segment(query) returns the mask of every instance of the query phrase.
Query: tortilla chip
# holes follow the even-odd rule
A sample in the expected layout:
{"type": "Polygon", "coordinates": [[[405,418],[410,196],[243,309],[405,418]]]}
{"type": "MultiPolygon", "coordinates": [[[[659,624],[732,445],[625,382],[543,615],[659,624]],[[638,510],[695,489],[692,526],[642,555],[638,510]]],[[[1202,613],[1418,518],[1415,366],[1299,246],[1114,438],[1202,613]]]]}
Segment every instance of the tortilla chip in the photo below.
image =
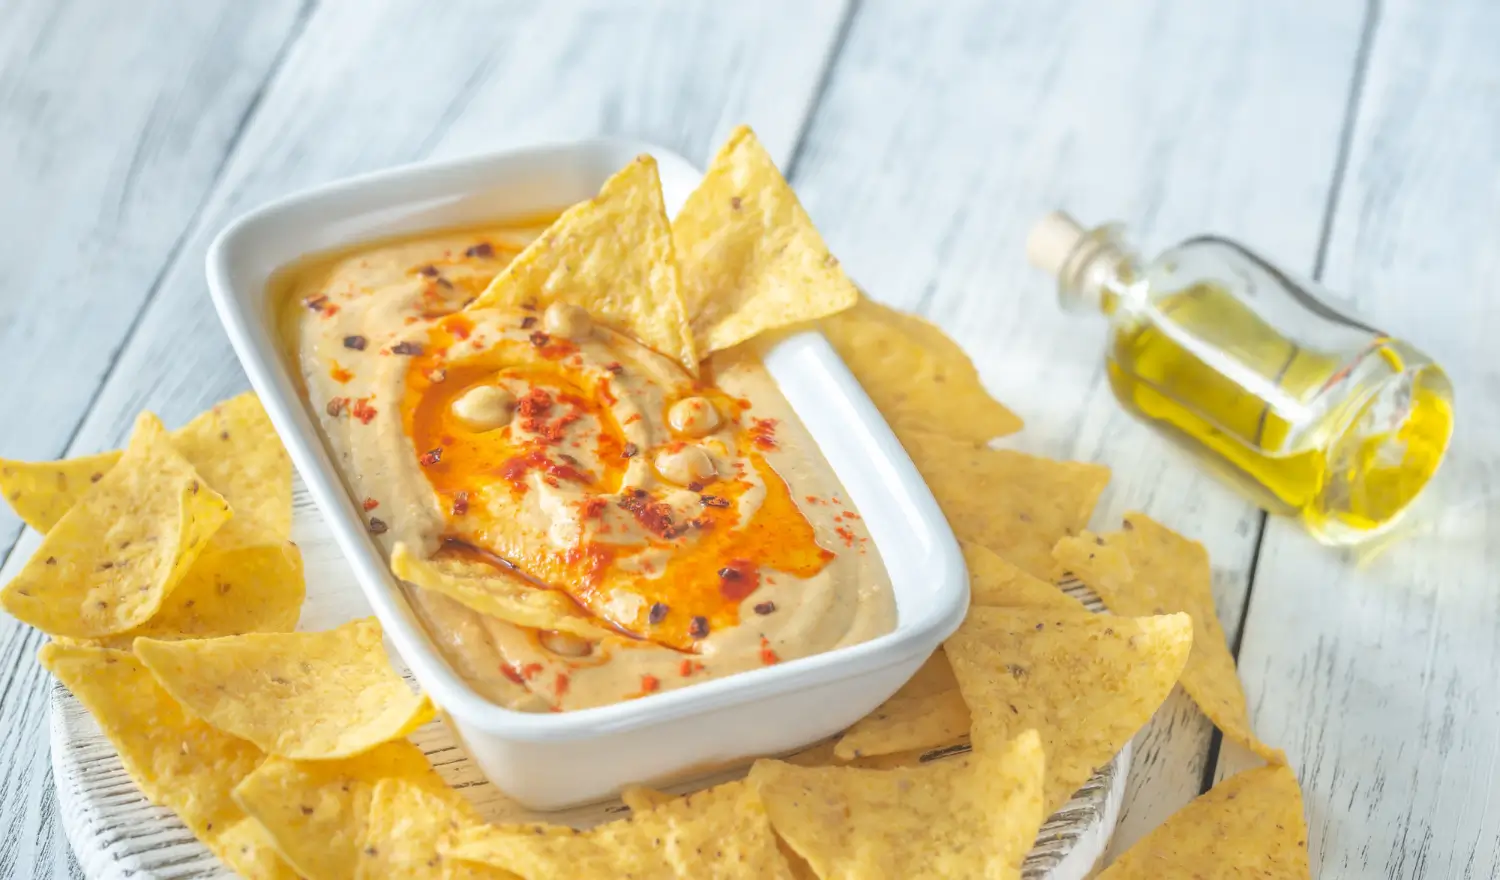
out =
{"type": "Polygon", "coordinates": [[[130,651],[137,636],[165,640],[209,638],[255,632],[290,632],[296,629],[305,592],[301,551],[291,542],[219,550],[211,540],[208,549],[202,553],[155,615],[139,627],[116,635],[85,641],[90,644],[130,651]]]}
{"type": "Polygon", "coordinates": [[[72,508],[88,489],[117,463],[121,455],[118,450],[60,461],[32,462],[0,459],[0,492],[18,516],[31,528],[44,534],[72,508]]]}
{"type": "Polygon", "coordinates": [[[1085,527],[1109,478],[1109,468],[1095,464],[1055,461],[1012,451],[976,446],[935,434],[913,430],[903,441],[959,539],[983,545],[1039,579],[1048,577],[1051,567],[1051,549],[1060,538],[1078,533],[1085,527]]]}
{"type": "Polygon", "coordinates": [[[541,306],[560,301],[580,305],[597,319],[632,336],[662,354],[676,360],[696,376],[699,363],[679,286],[671,231],[665,211],[656,161],[644,154],[606,181],[596,198],[567,209],[552,226],[508,264],[468,308],[541,306]]]}
{"type": "Polygon", "coordinates": [[[446,859],[439,849],[452,843],[464,829],[483,827],[483,823],[474,807],[454,790],[445,786],[435,786],[403,777],[381,779],[374,785],[354,875],[357,880],[387,880],[391,878],[474,878],[505,875],[489,871],[482,867],[446,859]]]}
{"type": "Polygon", "coordinates": [[[859,293],[830,252],[780,172],[748,126],[737,127],[712,162],[701,184],[689,197],[673,222],[672,231],[681,272],[683,296],[700,358],[772,330],[820,318],[854,306],[859,293]]]}
{"type": "MultiPolygon", "coordinates": [[[[248,392],[217,405],[170,434],[173,445],[211,488],[225,497],[236,515],[214,537],[215,545],[222,548],[287,540],[291,528],[292,486],[290,461],[255,394],[248,392]]],[[[0,491],[27,525],[45,535],[84,494],[119,462],[122,452],[112,451],[66,460],[33,463],[0,460],[0,491]]]]}
{"type": "Polygon", "coordinates": [[[636,812],[649,810],[655,807],[675,800],[678,796],[670,793],[654,789],[641,785],[630,785],[621,791],[620,798],[624,805],[636,812]]]}
{"type": "Polygon", "coordinates": [[[1211,568],[1207,550],[1198,542],[1186,539],[1139,512],[1125,515],[1124,530],[1098,537],[1089,534],[1060,541],[1053,551],[1057,563],[1093,589],[1112,612],[1126,616],[1186,612],[1193,621],[1193,647],[1179,683],[1205,714],[1228,737],[1271,763],[1286,763],[1285,753],[1258,741],[1251,728],[1244,692],[1214,605],[1211,568]]]}
{"type": "Polygon", "coordinates": [[[1159,880],[1174,877],[1215,878],[1311,878],[1302,796],[1294,773],[1285,765],[1254,768],[1225,780],[1184,807],[1132,847],[1099,876],[1099,880],[1159,880]]]}
{"type": "Polygon", "coordinates": [[[352,880],[355,876],[375,784],[383,778],[400,777],[436,788],[446,787],[420,749],[405,739],[385,743],[355,757],[328,761],[295,761],[272,756],[236,786],[231,794],[238,805],[268,831],[272,844],[285,861],[310,880],[352,880]]]}
{"type": "Polygon", "coordinates": [[[777,761],[757,761],[748,777],[763,799],[775,829],[823,880],[869,878],[1020,877],[1020,865],[1031,848],[1042,821],[1043,752],[1037,733],[1028,731],[987,754],[975,754],[922,767],[884,771],[841,767],[803,768],[777,761]]]}
{"type": "Polygon", "coordinates": [[[525,877],[609,878],[626,877],[642,880],[661,878],[791,878],[790,869],[780,853],[764,806],[747,781],[736,781],[695,793],[584,832],[545,826],[474,828],[460,834],[458,844],[446,852],[446,856],[503,868],[525,877]]]}
{"type": "Polygon", "coordinates": [[[611,634],[578,613],[576,604],[562,592],[540,589],[518,578],[508,578],[493,568],[476,566],[450,559],[422,560],[403,543],[396,543],[391,556],[391,569],[398,578],[423,588],[443,594],[473,610],[520,626],[567,632],[588,639],[603,639],[611,634]]]}
{"type": "Polygon", "coordinates": [[[996,553],[981,545],[965,541],[961,545],[970,578],[970,606],[991,607],[1022,607],[1045,608],[1082,612],[1088,610],[1081,602],[1065,593],[1053,584],[1034,577],[1018,568],[996,553]]]}
{"type": "Polygon", "coordinates": [[[0,593],[0,604],[15,617],[48,633],[77,638],[96,638],[129,630],[146,622],[156,613],[215,533],[231,514],[227,502],[207,486],[185,459],[172,447],[158,419],[147,412],[139,417],[129,447],[116,467],[108,472],[58,521],[17,576],[0,593]]]}
{"type": "Polygon", "coordinates": [[[961,441],[981,443],[1020,431],[1023,421],[988,394],[971,360],[941,329],[919,317],[893,310],[862,296],[854,307],[824,319],[818,325],[898,436],[904,438],[911,429],[938,433],[961,441]]]}
{"type": "Polygon", "coordinates": [[[1185,614],[1137,618],[1035,609],[976,608],[944,646],[973,719],[971,736],[976,751],[991,751],[1026,729],[1038,730],[1046,752],[1047,774],[1045,804],[1048,815],[1063,805],[1098,767],[1108,762],[1150,717],[1169,694],[1184,666],[1191,646],[1192,624],[1185,614]]]}
{"type": "Polygon", "coordinates": [[[303,760],[343,758],[361,753],[384,742],[403,737],[433,718],[434,709],[425,696],[412,692],[391,667],[385,651],[379,622],[374,617],[353,621],[331,631],[307,633],[260,633],[201,640],[169,641],[138,639],[133,650],[169,693],[194,714],[226,732],[246,739],[272,755],[303,760]]]}
{"type": "Polygon", "coordinates": [[[254,745],[224,733],[190,715],[155,681],[149,671],[129,653],[109,649],[48,644],[39,651],[39,661],[83,703],[118,752],[127,772],[151,802],[172,809],[192,833],[234,870],[247,877],[295,878],[296,874],[271,851],[261,830],[231,799],[231,789],[257,767],[265,756],[254,745]]]}
{"type": "Polygon", "coordinates": [[[943,649],[939,647],[933,653],[903,686],[893,695],[892,699],[929,695],[937,692],[957,688],[957,683],[943,649]]]}
{"type": "Polygon", "coordinates": [[[833,752],[838,759],[848,761],[863,757],[890,754],[916,749],[930,749],[955,741],[968,733],[970,728],[969,711],[958,690],[953,688],[932,694],[912,697],[893,697],[850,728],[839,741],[833,752]]]}

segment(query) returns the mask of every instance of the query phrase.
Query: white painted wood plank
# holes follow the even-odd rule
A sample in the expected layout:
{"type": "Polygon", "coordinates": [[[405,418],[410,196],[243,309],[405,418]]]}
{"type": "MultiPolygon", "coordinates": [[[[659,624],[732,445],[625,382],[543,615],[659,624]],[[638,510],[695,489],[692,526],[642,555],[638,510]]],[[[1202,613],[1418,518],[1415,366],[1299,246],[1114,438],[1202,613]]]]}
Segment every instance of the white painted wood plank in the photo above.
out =
{"type": "MultiPolygon", "coordinates": [[[[1164,441],[1128,418],[1111,398],[1102,370],[1103,321],[1060,314],[1049,283],[1024,266],[1023,241],[1030,224],[1045,211],[1064,206],[1085,220],[1127,219],[1145,244],[1161,247],[1194,232],[1214,230],[1243,238],[1293,268],[1312,269],[1365,10],[1358,0],[1316,4],[1238,0],[1206,7],[1192,2],[1003,4],[972,0],[929,5],[876,0],[862,4],[799,154],[792,179],[837,254],[874,296],[905,308],[920,308],[949,329],[974,357],[991,389],[1028,421],[1015,444],[1032,452],[1105,461],[1116,471],[1098,523],[1116,522],[1124,509],[1140,508],[1207,544],[1215,562],[1215,600],[1230,633],[1238,627],[1260,514],[1209,480],[1164,441]]],[[[1139,739],[1134,777],[1115,848],[1126,846],[1201,791],[1212,729],[1179,693],[1139,739]]]]}
{"type": "Polygon", "coordinates": [[[1459,397],[1457,441],[1446,473],[1448,509],[1427,522],[1435,528],[1358,567],[1352,558],[1318,547],[1289,523],[1272,523],[1256,578],[1240,661],[1262,734],[1287,748],[1299,771],[1311,816],[1310,843],[1314,869],[1325,877],[1491,878],[1500,875],[1500,456],[1500,302],[1493,290],[1500,266],[1500,110],[1500,6],[1486,2],[1431,3],[1398,0],[1381,5],[1326,265],[1326,283],[1352,300],[1367,318],[1435,355],[1452,373],[1459,397]]]}
{"type": "MultiPolygon", "coordinates": [[[[221,1],[193,3],[26,0],[0,6],[0,265],[0,412],[26,418],[0,438],[0,457],[47,458],[61,454],[84,416],[136,317],[217,177],[247,112],[299,13],[298,0],[248,4],[221,1]]],[[[9,550],[21,524],[0,505],[0,559],[9,550]]]]}
{"type": "MultiPolygon", "coordinates": [[[[301,8],[295,0],[260,4],[30,0],[0,4],[0,265],[0,410],[8,420],[0,441],[0,456],[33,458],[55,457],[65,450],[141,309],[204,201],[280,51],[299,24],[301,8]]],[[[47,677],[33,660],[40,636],[6,617],[0,626],[0,877],[79,877],[57,820],[55,791],[43,730],[47,677]]],[[[0,509],[0,558],[9,550],[20,526],[8,509],[0,509]]]]}
{"type": "MultiPolygon", "coordinates": [[[[292,190],[386,165],[548,139],[613,134],[650,139],[701,161],[740,120],[756,124],[775,153],[785,159],[795,143],[847,10],[844,2],[735,4],[650,2],[560,4],[330,0],[314,13],[247,125],[212,197],[193,222],[184,214],[162,233],[182,242],[69,451],[80,452],[118,446],[137,410],[150,407],[173,425],[247,385],[209,304],[201,268],[208,241],[232,216],[292,190]]],[[[7,833],[0,845],[0,876],[65,875],[46,754],[46,679],[33,660],[39,637],[7,620],[0,623],[0,661],[13,673],[0,692],[0,799],[7,833]]],[[[36,535],[22,537],[0,578],[8,577],[35,547],[36,535]]],[[[189,137],[190,124],[177,118],[170,136],[189,137]]],[[[37,455],[59,454],[65,432],[53,446],[38,449],[37,455]]],[[[149,21],[167,40],[173,27],[149,21]]],[[[163,44],[161,52],[188,50],[163,44]]]]}

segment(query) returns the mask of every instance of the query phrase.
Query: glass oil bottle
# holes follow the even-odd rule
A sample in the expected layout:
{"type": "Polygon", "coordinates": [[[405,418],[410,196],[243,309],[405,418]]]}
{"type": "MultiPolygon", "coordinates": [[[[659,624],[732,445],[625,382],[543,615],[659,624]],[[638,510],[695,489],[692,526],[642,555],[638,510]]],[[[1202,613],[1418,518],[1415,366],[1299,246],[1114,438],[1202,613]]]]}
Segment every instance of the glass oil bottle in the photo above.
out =
{"type": "Polygon", "coordinates": [[[1360,543],[1389,529],[1438,470],[1453,429],[1453,389],[1441,368],[1412,346],[1332,309],[1320,287],[1287,274],[1232,240],[1210,236],[1194,237],[1146,262],[1129,247],[1118,224],[1086,230],[1065,214],[1053,213],[1037,224],[1027,244],[1034,265],[1056,276],[1061,303],[1070,310],[1101,312],[1110,321],[1106,366],[1114,394],[1127,409],[1190,449],[1215,472],[1270,512],[1297,516],[1316,539],[1333,546],[1360,543]]]}

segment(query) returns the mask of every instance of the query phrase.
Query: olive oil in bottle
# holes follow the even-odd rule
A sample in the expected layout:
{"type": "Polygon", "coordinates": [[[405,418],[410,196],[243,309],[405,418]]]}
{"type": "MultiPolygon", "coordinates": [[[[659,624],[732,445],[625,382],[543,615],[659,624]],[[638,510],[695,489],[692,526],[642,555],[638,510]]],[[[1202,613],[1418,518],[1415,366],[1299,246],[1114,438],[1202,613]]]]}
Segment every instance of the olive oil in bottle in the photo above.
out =
{"type": "Polygon", "coordinates": [[[1102,312],[1110,322],[1106,367],[1114,393],[1126,408],[1190,449],[1216,473],[1269,511],[1298,517],[1321,542],[1344,546],[1371,538],[1390,528],[1435,473],[1445,453],[1453,428],[1452,389],[1443,370],[1412,346],[1330,308],[1321,288],[1279,269],[1233,241],[1211,236],[1190,238],[1147,263],[1129,248],[1116,224],[1085,230],[1065,214],[1053,213],[1038,223],[1027,244],[1032,263],[1056,276],[1060,300],[1067,309],[1102,312]]]}

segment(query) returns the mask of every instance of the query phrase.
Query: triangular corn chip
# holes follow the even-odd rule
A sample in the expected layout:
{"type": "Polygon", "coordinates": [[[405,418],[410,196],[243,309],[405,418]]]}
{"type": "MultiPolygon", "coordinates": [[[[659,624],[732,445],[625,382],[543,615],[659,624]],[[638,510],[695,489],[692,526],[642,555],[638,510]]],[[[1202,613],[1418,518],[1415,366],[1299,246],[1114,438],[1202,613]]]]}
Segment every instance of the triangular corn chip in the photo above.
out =
{"type": "Polygon", "coordinates": [[[633,811],[645,811],[677,799],[677,795],[640,785],[628,786],[620,792],[620,800],[633,811]]]}
{"type": "Polygon", "coordinates": [[[572,206],[498,275],[468,308],[542,306],[562,301],[583,307],[595,318],[675,360],[696,376],[698,360],[679,288],[678,273],[655,160],[644,154],[609,179],[594,199],[572,206]]]}
{"type": "Polygon", "coordinates": [[[719,878],[723,880],[791,878],[790,868],[780,852],[763,804],[748,783],[740,780],[689,795],[584,832],[545,826],[476,828],[460,834],[460,842],[445,854],[450,858],[478,862],[509,870],[523,877],[566,877],[586,880],[681,878],[719,878]]]}
{"type": "Polygon", "coordinates": [[[711,163],[702,183],[689,197],[673,223],[672,230],[681,272],[683,296],[700,357],[731,347],[768,331],[820,318],[853,306],[859,293],[830,252],[780,172],[748,126],[737,128],[711,163]]]}
{"type": "Polygon", "coordinates": [[[98,482],[119,460],[122,453],[116,450],[97,454],[58,461],[30,462],[0,459],[0,491],[15,512],[27,525],[44,534],[72,508],[93,483],[98,482]]]}
{"type": "Polygon", "coordinates": [[[1307,829],[1300,789],[1292,771],[1284,765],[1261,767],[1243,772],[1225,780],[1181,809],[1131,848],[1099,876],[1098,880],[1166,880],[1179,877],[1197,880],[1239,880],[1243,878],[1276,878],[1282,880],[1311,877],[1307,848],[1307,829]]]}
{"type": "Polygon", "coordinates": [[[1193,648],[1181,678],[1182,687],[1226,737],[1273,763],[1285,763],[1284,753],[1259,741],[1251,730],[1245,698],[1225,634],[1216,613],[1212,591],[1212,574],[1207,552],[1201,544],[1183,537],[1140,513],[1128,513],[1121,531],[1097,537],[1089,533],[1060,541],[1053,551],[1056,562],[1094,590],[1114,614],[1141,615],[1185,612],[1193,619],[1193,648]]]}
{"type": "Polygon", "coordinates": [[[1098,767],[1108,762],[1152,715],[1169,694],[1186,661],[1191,645],[1191,622],[1182,614],[1151,618],[1130,618],[1037,609],[976,608],[944,646],[972,716],[971,737],[976,751],[993,750],[1027,728],[1039,732],[1047,755],[1046,808],[1048,815],[1064,804],[1098,767]]]}
{"type": "Polygon", "coordinates": [[[987,607],[1022,607],[1045,608],[1082,612],[1088,610],[1083,604],[1054,585],[1029,574],[986,547],[964,540],[961,547],[970,576],[970,602],[972,606],[987,607]]]}
{"type": "Polygon", "coordinates": [[[441,851],[455,841],[462,831],[484,826],[474,807],[455,791],[445,786],[435,786],[405,777],[393,777],[380,780],[374,785],[367,819],[364,823],[354,880],[387,880],[392,877],[407,880],[477,880],[481,878],[511,876],[487,867],[446,858],[441,851]]]}
{"type": "Polygon", "coordinates": [[[958,689],[951,688],[931,694],[911,697],[893,697],[850,728],[841,738],[835,748],[835,757],[845,761],[865,757],[898,753],[915,749],[931,749],[954,741],[969,733],[971,717],[958,689]]]}
{"type": "Polygon", "coordinates": [[[156,683],[150,672],[129,653],[109,649],[48,644],[41,649],[39,661],[84,704],[118,752],[125,769],[150,801],[172,809],[196,837],[242,876],[291,880],[297,876],[268,846],[268,835],[231,799],[231,790],[260,764],[265,755],[251,743],[222,732],[190,715],[156,683]]]}
{"type": "Polygon", "coordinates": [[[419,748],[403,739],[386,743],[354,757],[323,761],[296,761],[272,756],[233,789],[234,800],[266,829],[277,852],[303,876],[315,880],[354,880],[375,785],[383,778],[401,777],[435,788],[446,787],[419,748]]]}
{"type": "Polygon", "coordinates": [[[172,446],[158,418],[146,412],[138,419],[129,446],[118,465],[105,474],[50,530],[31,559],[0,594],[0,604],[15,617],[50,634],[78,638],[98,638],[138,627],[156,614],[222,524],[232,516],[227,502],[212,490],[172,446]]]}
{"type": "Polygon", "coordinates": [[[434,709],[425,697],[412,692],[391,667],[382,642],[382,631],[375,618],[366,618],[321,633],[260,633],[211,639],[178,641],[136,640],[135,653],[170,694],[194,714],[226,732],[252,742],[270,754],[293,759],[329,759],[353,756],[390,740],[402,738],[432,718],[434,709]]]}
{"type": "Polygon", "coordinates": [[[988,394],[971,360],[941,329],[917,316],[896,311],[862,296],[854,307],[825,318],[818,325],[899,437],[914,429],[937,433],[962,441],[980,443],[1019,431],[1023,424],[1017,416],[988,394]]]}
{"type": "Polygon", "coordinates": [[[1020,878],[1020,865],[1032,846],[1042,819],[1043,752],[1037,733],[1029,731],[992,750],[920,767],[889,770],[872,770],[844,767],[804,768],[778,761],[758,761],[748,777],[765,803],[775,829],[823,880],[861,880],[899,876],[911,880],[961,877],[1020,878]]]}

